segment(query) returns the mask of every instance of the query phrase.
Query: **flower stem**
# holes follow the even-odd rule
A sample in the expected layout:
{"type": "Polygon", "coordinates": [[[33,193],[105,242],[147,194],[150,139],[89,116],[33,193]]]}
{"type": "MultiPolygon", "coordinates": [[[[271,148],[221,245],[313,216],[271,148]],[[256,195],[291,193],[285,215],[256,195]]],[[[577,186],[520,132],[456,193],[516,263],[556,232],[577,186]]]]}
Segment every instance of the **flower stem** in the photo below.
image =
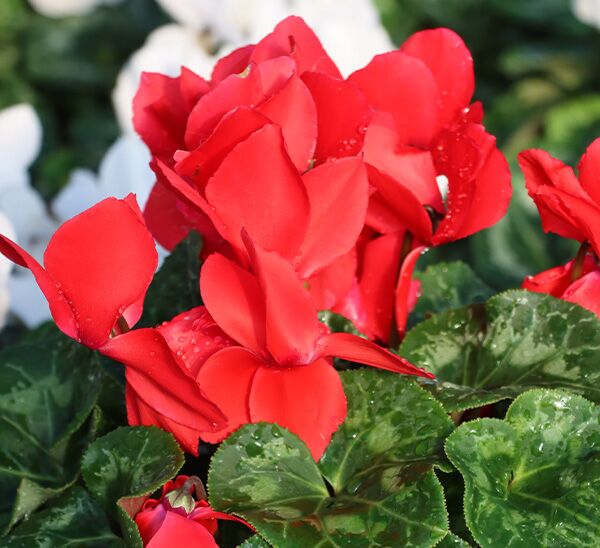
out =
{"type": "Polygon", "coordinates": [[[585,258],[590,248],[590,244],[586,241],[587,242],[582,243],[580,247],[574,260],[573,266],[571,272],[571,280],[575,281],[580,278],[583,272],[585,258]]]}

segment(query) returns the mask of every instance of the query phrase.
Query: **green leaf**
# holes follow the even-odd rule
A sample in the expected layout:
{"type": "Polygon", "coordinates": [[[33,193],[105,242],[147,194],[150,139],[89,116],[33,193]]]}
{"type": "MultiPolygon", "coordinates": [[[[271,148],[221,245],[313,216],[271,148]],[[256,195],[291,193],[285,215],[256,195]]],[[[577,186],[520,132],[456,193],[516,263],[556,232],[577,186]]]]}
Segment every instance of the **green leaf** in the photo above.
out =
{"type": "Polygon", "coordinates": [[[353,490],[355,481],[379,469],[402,467],[405,475],[415,469],[429,468],[434,465],[444,465],[443,441],[455,429],[453,424],[440,404],[410,379],[390,373],[363,368],[359,370],[345,372],[341,374],[348,403],[348,413],[346,419],[333,436],[331,442],[321,460],[320,465],[322,471],[337,493],[349,486],[353,490]]]}
{"type": "Polygon", "coordinates": [[[214,455],[209,474],[209,489],[211,504],[215,509],[240,515],[255,526],[259,534],[274,546],[298,547],[311,546],[433,546],[446,535],[448,525],[442,489],[431,468],[441,462],[443,440],[454,428],[438,402],[413,382],[402,377],[374,370],[359,370],[342,373],[349,404],[348,416],[343,426],[334,435],[330,445],[319,464],[314,463],[306,446],[292,433],[276,425],[263,423],[244,426],[227,439],[214,455]]]}
{"type": "Polygon", "coordinates": [[[449,412],[465,410],[516,396],[532,387],[566,388],[578,392],[595,401],[600,401],[600,370],[598,366],[598,349],[600,345],[600,320],[592,313],[577,305],[545,295],[521,291],[510,291],[491,298],[486,304],[441,313],[420,324],[408,333],[400,348],[401,355],[436,375],[438,381],[425,384],[449,412]]]}
{"type": "Polygon", "coordinates": [[[518,397],[509,408],[505,420],[485,419],[464,423],[447,439],[446,452],[465,480],[465,515],[467,523],[476,541],[484,547],[510,546],[519,547],[544,546],[597,546],[600,538],[600,409],[580,396],[557,390],[532,390],[518,397]]]}
{"type": "Polygon", "coordinates": [[[452,533],[448,533],[441,542],[437,544],[437,548],[467,548],[471,545],[456,535],[452,533]]]}
{"type": "Polygon", "coordinates": [[[137,528],[131,519],[140,508],[145,496],[160,488],[164,483],[175,476],[182,466],[184,461],[182,452],[172,435],[155,427],[121,427],[95,441],[85,453],[82,463],[82,471],[85,482],[89,490],[101,503],[107,512],[117,519],[121,524],[128,546],[142,546],[137,528]]]}
{"type": "Polygon", "coordinates": [[[0,502],[0,525],[10,527],[49,498],[58,494],[73,482],[79,474],[79,458],[94,436],[98,423],[98,415],[88,419],[98,397],[101,373],[93,353],[63,336],[53,333],[38,343],[10,347],[0,352],[0,502]]]}
{"type": "Polygon", "coordinates": [[[240,544],[238,548],[270,548],[270,545],[263,539],[259,535],[255,534],[249,538],[241,544],[240,544]]]}
{"type": "Polygon", "coordinates": [[[88,548],[110,548],[123,546],[122,540],[111,531],[106,515],[86,491],[79,487],[75,487],[66,493],[49,508],[34,515],[27,521],[15,528],[11,535],[2,539],[2,546],[9,548],[57,547],[76,546],[88,548]]]}
{"type": "Polygon", "coordinates": [[[165,260],[160,269],[155,275],[147,293],[144,305],[144,312],[140,322],[140,327],[152,327],[171,319],[179,313],[202,304],[199,286],[199,277],[201,264],[200,257],[202,242],[200,235],[195,232],[191,232],[186,239],[179,244],[165,260]]]}
{"type": "Polygon", "coordinates": [[[414,276],[421,284],[420,292],[421,296],[411,314],[409,322],[410,326],[419,323],[432,314],[450,309],[457,308],[470,304],[483,302],[493,295],[492,290],[479,279],[467,264],[458,261],[449,263],[441,263],[430,266],[423,272],[416,272],[414,276]]]}

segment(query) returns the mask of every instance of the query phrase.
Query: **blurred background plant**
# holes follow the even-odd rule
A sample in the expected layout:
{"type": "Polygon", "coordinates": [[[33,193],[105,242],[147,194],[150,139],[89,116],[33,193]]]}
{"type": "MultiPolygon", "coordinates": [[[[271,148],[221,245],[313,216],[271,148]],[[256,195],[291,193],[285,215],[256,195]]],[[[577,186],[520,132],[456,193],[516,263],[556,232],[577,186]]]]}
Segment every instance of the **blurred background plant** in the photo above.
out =
{"type": "MultiPolygon", "coordinates": [[[[573,256],[576,244],[543,234],[534,205],[528,198],[514,158],[523,148],[542,147],[567,162],[574,163],[591,140],[600,134],[600,19],[600,2],[587,0],[344,0],[73,0],[1,0],[0,5],[0,112],[20,104],[21,128],[41,126],[27,131],[10,130],[0,138],[6,161],[23,148],[29,151],[18,176],[0,167],[0,213],[7,215],[21,244],[39,254],[58,223],[107,195],[136,191],[143,201],[152,181],[146,151],[131,132],[130,103],[142,69],[177,74],[182,63],[207,76],[217,55],[266,34],[279,19],[296,12],[310,23],[346,74],[366,63],[371,56],[400,43],[415,30],[447,25],[463,36],[475,59],[477,85],[476,98],[485,102],[487,126],[497,137],[513,168],[515,195],[508,216],[498,225],[471,238],[429,253],[419,267],[443,259],[465,259],[495,290],[519,285],[524,276],[564,262],[573,256]],[[18,184],[36,205],[27,222],[14,192],[18,184]],[[34,188],[42,197],[31,198],[34,188]]],[[[20,272],[19,319],[31,326],[39,322],[48,312],[28,313],[42,304],[34,299],[35,292],[20,272]]]]}

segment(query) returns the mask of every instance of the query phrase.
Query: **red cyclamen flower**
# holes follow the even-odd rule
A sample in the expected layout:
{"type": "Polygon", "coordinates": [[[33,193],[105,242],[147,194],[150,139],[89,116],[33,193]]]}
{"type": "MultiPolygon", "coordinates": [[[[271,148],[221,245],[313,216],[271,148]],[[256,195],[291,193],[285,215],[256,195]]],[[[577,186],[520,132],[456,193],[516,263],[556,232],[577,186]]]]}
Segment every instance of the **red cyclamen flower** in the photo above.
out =
{"type": "Polygon", "coordinates": [[[243,520],[234,516],[213,510],[207,502],[203,485],[198,478],[180,475],[174,481],[170,480],[163,486],[161,495],[159,499],[148,498],[144,503],[140,511],[135,515],[134,519],[145,547],[154,548],[170,548],[180,546],[196,546],[205,548],[218,547],[214,537],[218,527],[217,523],[218,519],[237,521],[253,528],[243,520]]]}
{"type": "Polygon", "coordinates": [[[221,255],[211,255],[204,264],[201,279],[201,293],[207,309],[216,323],[235,343],[217,351],[198,367],[197,379],[203,391],[227,416],[229,425],[217,434],[204,434],[203,439],[213,442],[220,441],[241,424],[262,421],[275,422],[289,429],[303,439],[317,460],[322,454],[332,434],[346,416],[346,402],[340,378],[332,365],[333,356],[401,373],[428,377],[432,376],[401,358],[360,337],[343,333],[327,334],[325,326],[318,321],[316,309],[291,265],[277,253],[267,251],[246,239],[253,272],[246,270],[221,255]]]}
{"type": "Polygon", "coordinates": [[[549,294],[557,298],[577,304],[593,312],[600,317],[600,269],[594,256],[587,254],[580,260],[572,260],[562,266],[555,267],[533,276],[529,276],[522,282],[522,287],[530,291],[549,294]]]}
{"type": "Polygon", "coordinates": [[[542,150],[532,149],[521,152],[518,159],[524,174],[528,191],[538,207],[544,231],[583,242],[589,241],[597,255],[600,254],[600,188],[597,175],[600,169],[600,139],[596,139],[587,149],[578,166],[578,177],[574,174],[573,169],[542,150]]]}
{"type": "MultiPolygon", "coordinates": [[[[155,74],[144,74],[134,102],[134,125],[156,159],[175,169],[192,186],[202,191],[208,180],[235,145],[266,124],[277,124],[281,129],[293,164],[302,172],[308,167],[317,145],[317,107],[307,84],[300,78],[304,73],[315,72],[331,78],[341,78],[340,73],[323,49],[318,39],[299,17],[289,17],[277,25],[274,31],[256,45],[238,49],[218,62],[208,82],[185,68],[177,79],[155,74]]],[[[203,234],[210,250],[220,249],[218,239],[202,212],[187,210],[176,197],[165,189],[160,175],[144,212],[150,228],[160,243],[171,249],[193,227],[203,234]]]]}
{"type": "Polygon", "coordinates": [[[470,53],[459,36],[449,29],[433,29],[414,34],[396,51],[376,56],[366,67],[355,72],[349,78],[364,94],[373,110],[373,118],[367,129],[363,151],[369,170],[370,182],[378,191],[372,195],[367,223],[381,233],[390,233],[406,228],[423,244],[436,245],[466,237],[497,222],[506,213],[511,195],[510,173],[507,162],[496,146],[495,138],[486,132],[481,122],[483,115],[480,104],[469,105],[474,89],[473,65],[470,53]],[[438,187],[437,178],[442,175],[448,180],[448,192],[445,203],[438,187]]]}
{"type": "MultiPolygon", "coordinates": [[[[144,298],[157,264],[157,255],[153,239],[146,228],[133,194],[122,200],[108,198],[63,224],[52,237],[44,254],[44,267],[14,242],[0,235],[0,252],[19,265],[31,270],[48,302],[52,316],[61,331],[85,345],[124,364],[126,368],[128,403],[135,402],[143,409],[144,424],[153,424],[172,431],[188,451],[197,452],[199,432],[221,429],[225,422],[218,408],[206,399],[189,371],[175,359],[159,330],[146,328],[128,331],[141,317],[144,298]]],[[[130,405],[128,416],[130,424],[142,424],[130,405]]]]}

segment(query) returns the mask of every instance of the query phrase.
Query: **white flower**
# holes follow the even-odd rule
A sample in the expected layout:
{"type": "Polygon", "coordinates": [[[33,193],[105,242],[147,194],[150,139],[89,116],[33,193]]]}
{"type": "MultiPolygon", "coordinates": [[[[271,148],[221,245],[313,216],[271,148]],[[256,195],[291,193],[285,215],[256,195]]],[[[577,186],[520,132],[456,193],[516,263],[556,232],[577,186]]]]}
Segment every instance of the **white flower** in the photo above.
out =
{"type": "Polygon", "coordinates": [[[276,24],[289,15],[298,15],[304,18],[320,38],[325,48],[345,76],[367,64],[374,55],[393,49],[393,44],[380,22],[378,13],[372,0],[346,0],[342,3],[337,0],[218,0],[158,0],[161,6],[179,23],[161,27],[150,34],[142,48],[135,52],[120,72],[113,94],[113,103],[121,128],[125,131],[132,132],[132,101],[139,85],[140,76],[143,71],[156,72],[174,76],[179,74],[182,65],[208,79],[216,60],[234,48],[258,41],[273,30],[276,24]]]}
{"type": "Polygon", "coordinates": [[[72,172],[68,183],[52,202],[52,211],[62,223],[106,198],[111,196],[122,198],[131,193],[135,194],[139,205],[143,209],[155,180],[154,175],[148,165],[151,158],[146,147],[137,136],[133,135],[121,136],[109,149],[100,164],[98,176],[88,169],[77,169],[72,172]]]}
{"type": "MultiPolygon", "coordinates": [[[[9,278],[13,263],[3,256],[0,256],[0,330],[4,327],[10,303],[10,299],[9,278]]],[[[0,211],[0,233],[12,239],[15,239],[14,230],[7,217],[0,211]]]]}
{"type": "MultiPolygon", "coordinates": [[[[54,220],[49,216],[46,206],[37,192],[30,184],[28,170],[41,149],[42,131],[39,119],[33,108],[27,104],[19,104],[0,111],[0,213],[8,220],[14,231],[11,235],[5,233],[3,225],[0,230],[18,243],[40,261],[46,245],[57,226],[54,220]]],[[[32,326],[49,317],[48,305],[38,289],[33,276],[28,270],[19,267],[14,269],[8,283],[11,295],[11,310],[28,325],[32,326]]]]}
{"type": "Polygon", "coordinates": [[[87,14],[92,11],[97,7],[104,4],[108,5],[120,3],[123,0],[28,0],[35,10],[41,14],[48,17],[63,17],[87,14]]]}
{"type": "Polygon", "coordinates": [[[571,8],[576,17],[581,21],[587,24],[600,28],[600,0],[572,0],[571,4],[571,8]]]}
{"type": "Polygon", "coordinates": [[[214,0],[158,0],[161,6],[180,24],[198,30],[210,30],[215,36],[217,40],[237,46],[256,42],[272,31],[273,27],[280,21],[290,15],[297,15],[303,18],[315,32],[332,58],[338,65],[343,74],[347,75],[368,63],[374,55],[391,50],[394,46],[380,21],[378,12],[372,0],[280,0],[220,0],[217,6],[214,0]]]}

